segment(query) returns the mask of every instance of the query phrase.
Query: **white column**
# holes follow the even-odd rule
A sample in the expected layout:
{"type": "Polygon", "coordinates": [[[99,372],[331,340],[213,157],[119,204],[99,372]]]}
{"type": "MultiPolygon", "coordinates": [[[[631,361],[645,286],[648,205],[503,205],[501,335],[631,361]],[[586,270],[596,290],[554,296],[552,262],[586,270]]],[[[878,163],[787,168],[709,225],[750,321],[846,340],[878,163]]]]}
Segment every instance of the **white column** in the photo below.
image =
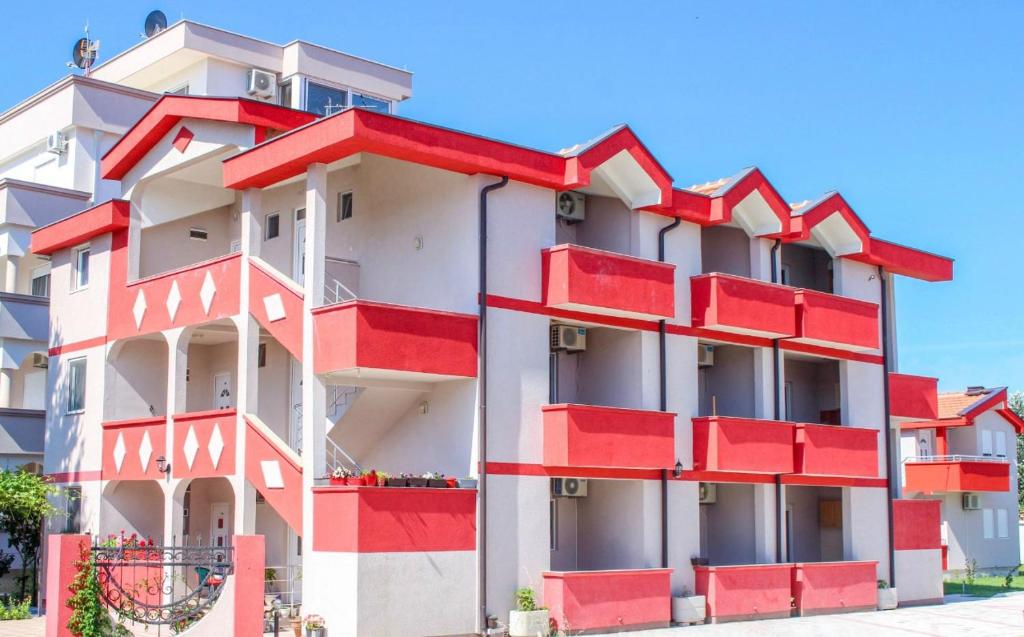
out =
{"type": "Polygon", "coordinates": [[[774,484],[753,484],[754,495],[755,562],[760,563],[771,563],[775,562],[776,517],[778,510],[776,503],[774,484]]]}
{"type": "Polygon", "coordinates": [[[255,532],[255,490],[246,484],[245,468],[247,427],[244,415],[257,412],[258,398],[258,370],[259,326],[248,311],[249,285],[249,274],[248,257],[252,255],[257,256],[260,247],[259,220],[261,216],[261,190],[249,189],[243,192],[240,217],[242,262],[240,272],[240,295],[242,306],[241,313],[234,320],[238,333],[238,380],[236,430],[236,471],[233,481],[236,498],[236,508],[234,518],[235,534],[251,534],[255,532]]]}
{"type": "Polygon", "coordinates": [[[17,370],[4,368],[0,370],[0,407],[7,408],[11,406],[11,391],[14,373],[17,370]]]}
{"type": "Polygon", "coordinates": [[[12,255],[8,255],[6,260],[5,281],[4,291],[11,293],[17,292],[17,281],[19,257],[12,255]]]}
{"type": "MultiPolygon", "coordinates": [[[[174,449],[173,414],[185,412],[188,334],[191,333],[185,328],[173,328],[162,333],[168,344],[167,382],[165,456],[167,462],[173,465],[174,449]]],[[[180,480],[172,480],[163,485],[165,494],[164,513],[164,544],[169,545],[176,541],[180,544],[183,540],[180,516],[184,509],[174,500],[180,480]]]]}

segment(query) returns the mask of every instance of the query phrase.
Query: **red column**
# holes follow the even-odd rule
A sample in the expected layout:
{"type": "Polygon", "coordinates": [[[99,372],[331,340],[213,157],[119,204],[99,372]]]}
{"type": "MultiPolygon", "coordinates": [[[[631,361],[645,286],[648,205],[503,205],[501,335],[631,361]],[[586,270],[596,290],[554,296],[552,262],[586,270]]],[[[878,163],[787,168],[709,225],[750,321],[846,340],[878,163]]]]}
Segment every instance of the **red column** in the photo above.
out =
{"type": "Polygon", "coordinates": [[[265,539],[263,535],[243,536],[237,535],[233,537],[235,590],[234,609],[234,635],[238,637],[257,637],[263,635],[263,608],[265,553],[265,539]]]}
{"type": "Polygon", "coordinates": [[[53,534],[48,537],[47,552],[46,591],[46,637],[71,637],[71,631],[66,627],[73,611],[66,604],[72,595],[69,589],[77,571],[76,562],[81,558],[82,550],[90,548],[90,538],[86,535],[53,534]]]}
{"type": "Polygon", "coordinates": [[[948,454],[947,433],[947,429],[943,427],[939,428],[936,428],[936,449],[935,454],[938,456],[944,456],[948,454]]]}

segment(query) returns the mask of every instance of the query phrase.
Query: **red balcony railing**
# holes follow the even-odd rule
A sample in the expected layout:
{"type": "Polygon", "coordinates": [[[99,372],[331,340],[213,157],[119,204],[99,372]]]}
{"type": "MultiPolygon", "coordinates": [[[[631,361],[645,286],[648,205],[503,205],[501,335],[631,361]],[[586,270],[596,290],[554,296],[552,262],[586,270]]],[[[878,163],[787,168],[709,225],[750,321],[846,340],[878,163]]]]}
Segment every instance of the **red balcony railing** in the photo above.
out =
{"type": "Polygon", "coordinates": [[[475,377],[477,373],[477,316],[358,300],[318,308],[313,311],[315,338],[315,368],[317,372],[341,376],[422,381],[431,381],[475,377]]]}
{"type": "Polygon", "coordinates": [[[578,631],[597,632],[669,627],[671,619],[671,569],[639,569],[627,570],[556,572],[543,572],[544,586],[543,600],[550,612],[550,617],[560,630],[574,633],[578,631]]]}
{"type": "Polygon", "coordinates": [[[808,424],[797,424],[795,444],[795,473],[817,475],[833,475],[851,477],[878,477],[878,430],[843,426],[808,424]]]}
{"type": "Polygon", "coordinates": [[[891,373],[889,374],[890,406],[891,416],[923,421],[934,420],[938,418],[937,396],[937,378],[891,373]]]}
{"type": "Polygon", "coordinates": [[[761,565],[707,566],[694,566],[696,594],[706,596],[707,617],[715,622],[789,617],[791,612],[792,564],[767,564],[761,565]]]}
{"type": "Polygon", "coordinates": [[[691,277],[691,320],[693,326],[727,332],[773,338],[786,338],[796,335],[795,288],[788,287],[742,277],[718,273],[713,273],[691,277]]]}
{"type": "Polygon", "coordinates": [[[713,416],[693,419],[693,445],[694,469],[698,471],[713,471],[780,474],[794,472],[794,423],[759,419],[713,416]]]}
{"type": "Polygon", "coordinates": [[[542,251],[542,294],[544,306],[609,315],[648,319],[672,318],[675,314],[674,265],[573,245],[561,245],[542,251]]]}
{"type": "Polygon", "coordinates": [[[879,348],[879,317],[877,304],[841,296],[803,289],[798,289],[796,293],[797,325],[796,341],[817,345],[850,350],[870,350],[879,348]]]}
{"type": "Polygon", "coordinates": [[[797,563],[793,565],[793,587],[792,592],[798,614],[802,616],[829,613],[874,610],[877,604],[877,562],[873,561],[846,562],[797,563]]]}
{"type": "Polygon", "coordinates": [[[157,470],[156,458],[166,455],[166,435],[167,417],[159,417],[116,421],[103,423],[103,444],[102,475],[104,480],[127,480],[160,479],[164,476],[157,470]]]}
{"type": "Polygon", "coordinates": [[[926,493],[961,492],[1003,492],[1011,490],[1009,462],[988,457],[954,456],[934,456],[907,460],[904,465],[905,477],[905,490],[926,493]]]}
{"type": "Polygon", "coordinates": [[[675,464],[674,426],[675,413],[568,404],[543,406],[544,448],[544,464],[548,466],[563,467],[669,468],[675,464]]]}

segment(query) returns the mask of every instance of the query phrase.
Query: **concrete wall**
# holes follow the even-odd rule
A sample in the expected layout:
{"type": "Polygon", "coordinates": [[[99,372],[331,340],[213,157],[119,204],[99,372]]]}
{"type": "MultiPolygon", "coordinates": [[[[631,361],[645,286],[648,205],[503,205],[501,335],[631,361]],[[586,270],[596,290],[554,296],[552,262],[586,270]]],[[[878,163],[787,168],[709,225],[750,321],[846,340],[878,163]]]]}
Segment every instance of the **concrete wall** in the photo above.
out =
{"type": "Polygon", "coordinates": [[[219,374],[228,372],[231,376],[232,407],[237,405],[237,368],[238,346],[236,341],[211,345],[203,345],[193,340],[188,347],[188,361],[189,377],[187,384],[186,411],[191,412],[212,410],[216,408],[214,396],[214,377],[219,374]]]}
{"type": "Polygon", "coordinates": [[[825,250],[793,244],[784,244],[781,248],[781,264],[780,277],[786,277],[786,283],[791,286],[832,293],[834,288],[833,281],[833,272],[829,267],[833,260],[825,250]]]}
{"type": "Polygon", "coordinates": [[[757,562],[756,555],[754,485],[717,483],[717,502],[700,506],[701,546],[701,555],[708,558],[711,565],[752,564],[757,562]]]}
{"type": "Polygon", "coordinates": [[[842,490],[838,488],[810,487],[787,485],[785,489],[785,499],[792,523],[791,535],[793,542],[790,546],[788,561],[799,562],[839,561],[843,559],[843,528],[822,528],[820,517],[820,503],[824,501],[842,502],[842,490]]]}
{"type": "Polygon", "coordinates": [[[141,231],[140,278],[172,270],[227,254],[230,250],[231,242],[239,240],[240,232],[237,209],[233,206],[225,206],[217,209],[188,216],[155,226],[145,228],[141,231]],[[209,235],[206,241],[189,238],[190,228],[205,229],[209,235]]]}
{"type": "Polygon", "coordinates": [[[817,423],[822,422],[822,412],[838,409],[840,404],[836,386],[840,381],[838,371],[839,366],[838,362],[825,360],[819,361],[805,360],[788,357],[784,359],[784,383],[790,386],[791,405],[788,410],[783,410],[783,417],[794,422],[817,423]]]}
{"type": "Polygon", "coordinates": [[[141,537],[159,540],[163,535],[163,493],[159,485],[152,481],[123,481],[108,483],[104,491],[99,530],[100,537],[105,537],[111,533],[116,535],[138,533],[141,537]]]}
{"type": "Polygon", "coordinates": [[[755,417],[755,349],[741,346],[725,345],[717,345],[714,349],[714,366],[698,369],[699,414],[703,416],[712,415],[714,405],[717,415],[739,417],[755,417]]]}
{"type": "Polygon", "coordinates": [[[142,339],[129,340],[121,345],[107,367],[107,392],[105,396],[104,421],[144,418],[166,414],[167,390],[168,346],[162,337],[158,340],[142,339]]]}
{"type": "Polygon", "coordinates": [[[718,272],[746,277],[751,277],[751,239],[743,229],[725,226],[716,226],[702,229],[700,234],[701,240],[701,249],[702,271],[706,273],[718,272]]]}

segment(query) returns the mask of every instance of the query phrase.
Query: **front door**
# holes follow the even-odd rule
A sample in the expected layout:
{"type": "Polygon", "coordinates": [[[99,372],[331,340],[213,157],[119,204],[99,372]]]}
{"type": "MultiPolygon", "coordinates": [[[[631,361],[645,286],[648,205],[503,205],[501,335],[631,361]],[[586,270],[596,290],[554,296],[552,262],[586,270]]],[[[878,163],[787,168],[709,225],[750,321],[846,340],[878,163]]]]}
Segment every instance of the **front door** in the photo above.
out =
{"type": "Polygon", "coordinates": [[[224,547],[228,545],[228,535],[230,531],[228,519],[229,512],[228,503],[211,503],[211,523],[210,536],[211,546],[218,547],[224,547]]]}
{"type": "Polygon", "coordinates": [[[293,279],[300,285],[304,285],[304,268],[306,244],[305,221],[306,212],[304,208],[300,208],[295,211],[295,221],[293,225],[294,230],[293,235],[293,279]]]}
{"type": "Polygon", "coordinates": [[[231,372],[218,373],[214,377],[214,403],[213,408],[219,410],[229,409],[233,407],[233,399],[231,389],[231,372]]]}

